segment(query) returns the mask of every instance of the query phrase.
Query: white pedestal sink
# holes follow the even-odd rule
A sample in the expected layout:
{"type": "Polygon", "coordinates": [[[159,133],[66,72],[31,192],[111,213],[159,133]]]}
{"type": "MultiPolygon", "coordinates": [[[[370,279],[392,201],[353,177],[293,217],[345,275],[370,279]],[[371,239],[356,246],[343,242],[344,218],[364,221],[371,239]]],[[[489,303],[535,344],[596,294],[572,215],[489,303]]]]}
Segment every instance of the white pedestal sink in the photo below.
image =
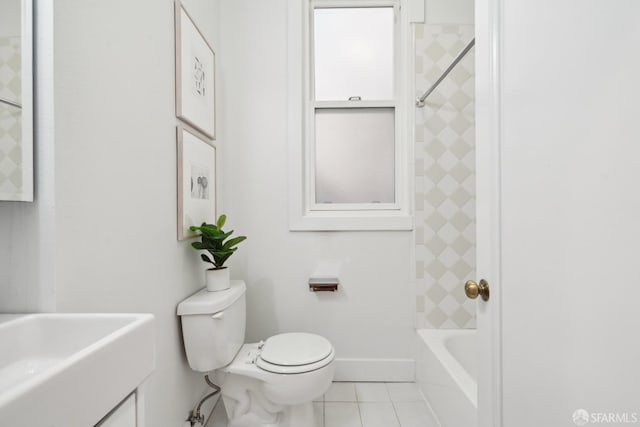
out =
{"type": "Polygon", "coordinates": [[[34,426],[85,427],[94,425],[123,399],[140,385],[155,367],[155,341],[153,329],[153,316],[148,314],[28,314],[24,315],[0,315],[0,426],[34,426]]]}

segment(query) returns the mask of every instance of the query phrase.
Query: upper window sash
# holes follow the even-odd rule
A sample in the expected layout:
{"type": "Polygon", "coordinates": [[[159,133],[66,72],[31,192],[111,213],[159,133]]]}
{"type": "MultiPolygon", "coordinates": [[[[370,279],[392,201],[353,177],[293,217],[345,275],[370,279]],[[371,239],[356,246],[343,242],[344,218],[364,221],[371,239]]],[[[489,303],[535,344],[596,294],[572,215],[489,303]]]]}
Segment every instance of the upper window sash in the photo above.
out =
{"type": "MultiPolygon", "coordinates": [[[[400,65],[400,48],[399,44],[400,36],[399,14],[400,4],[399,0],[309,0],[309,10],[307,36],[307,85],[308,101],[315,102],[347,101],[352,97],[360,97],[360,101],[385,100],[396,100],[400,89],[399,80],[402,69],[400,65]],[[391,87],[389,91],[391,96],[373,97],[363,93],[356,93],[358,89],[349,88],[339,97],[321,97],[317,100],[316,93],[315,34],[315,11],[325,9],[365,9],[368,8],[392,8],[392,39],[389,47],[391,55],[390,61],[391,87]]],[[[374,61],[373,57],[382,50],[382,46],[368,46],[364,43],[363,50],[355,46],[356,55],[360,49],[365,51],[363,55],[367,56],[369,61],[374,61]]],[[[379,15],[375,19],[384,21],[384,17],[379,15]]],[[[344,47],[341,39],[339,48],[344,47]]],[[[375,32],[371,38],[378,37],[375,32]]],[[[340,79],[331,79],[332,83],[340,79]]],[[[356,40],[351,41],[355,44],[359,42],[356,40]]],[[[346,52],[346,57],[351,56],[346,52]]]]}

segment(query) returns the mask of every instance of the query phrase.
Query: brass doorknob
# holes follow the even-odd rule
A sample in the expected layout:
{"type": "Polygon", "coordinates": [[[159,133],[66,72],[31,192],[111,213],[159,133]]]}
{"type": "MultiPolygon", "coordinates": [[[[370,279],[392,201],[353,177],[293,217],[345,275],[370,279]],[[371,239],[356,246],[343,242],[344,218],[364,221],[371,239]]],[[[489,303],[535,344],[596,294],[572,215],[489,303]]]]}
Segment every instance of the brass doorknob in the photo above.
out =
{"type": "Polygon", "coordinates": [[[472,280],[467,281],[465,284],[465,293],[468,298],[472,299],[476,299],[480,295],[483,301],[488,301],[490,296],[489,285],[485,279],[481,279],[479,284],[472,280]]]}

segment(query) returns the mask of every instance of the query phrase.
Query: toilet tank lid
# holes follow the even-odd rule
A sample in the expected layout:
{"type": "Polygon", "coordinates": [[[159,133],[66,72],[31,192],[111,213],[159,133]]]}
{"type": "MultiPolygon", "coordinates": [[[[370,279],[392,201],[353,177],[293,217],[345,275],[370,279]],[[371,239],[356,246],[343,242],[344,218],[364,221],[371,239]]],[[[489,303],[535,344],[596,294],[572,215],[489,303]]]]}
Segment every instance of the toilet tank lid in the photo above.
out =
{"type": "Polygon", "coordinates": [[[227,308],[245,293],[246,286],[243,280],[232,280],[230,288],[226,290],[211,292],[204,288],[179,303],[177,310],[178,316],[188,315],[211,314],[221,311],[227,308]]]}

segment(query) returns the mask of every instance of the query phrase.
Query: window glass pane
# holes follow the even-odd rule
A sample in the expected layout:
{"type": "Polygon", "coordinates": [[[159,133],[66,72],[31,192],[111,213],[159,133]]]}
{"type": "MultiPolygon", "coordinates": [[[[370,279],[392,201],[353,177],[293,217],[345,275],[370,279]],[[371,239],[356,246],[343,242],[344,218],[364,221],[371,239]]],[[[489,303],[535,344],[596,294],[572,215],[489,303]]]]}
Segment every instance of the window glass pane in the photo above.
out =
{"type": "Polygon", "coordinates": [[[357,109],[317,109],[315,115],[315,157],[316,203],[391,203],[395,202],[394,183],[394,118],[395,112],[393,108],[359,108],[357,109]]]}
{"type": "Polygon", "coordinates": [[[315,99],[319,101],[334,100],[347,100],[351,97],[358,96],[362,99],[393,99],[394,29],[394,12],[392,7],[373,7],[371,8],[323,8],[314,10],[314,61],[315,99]]]}

